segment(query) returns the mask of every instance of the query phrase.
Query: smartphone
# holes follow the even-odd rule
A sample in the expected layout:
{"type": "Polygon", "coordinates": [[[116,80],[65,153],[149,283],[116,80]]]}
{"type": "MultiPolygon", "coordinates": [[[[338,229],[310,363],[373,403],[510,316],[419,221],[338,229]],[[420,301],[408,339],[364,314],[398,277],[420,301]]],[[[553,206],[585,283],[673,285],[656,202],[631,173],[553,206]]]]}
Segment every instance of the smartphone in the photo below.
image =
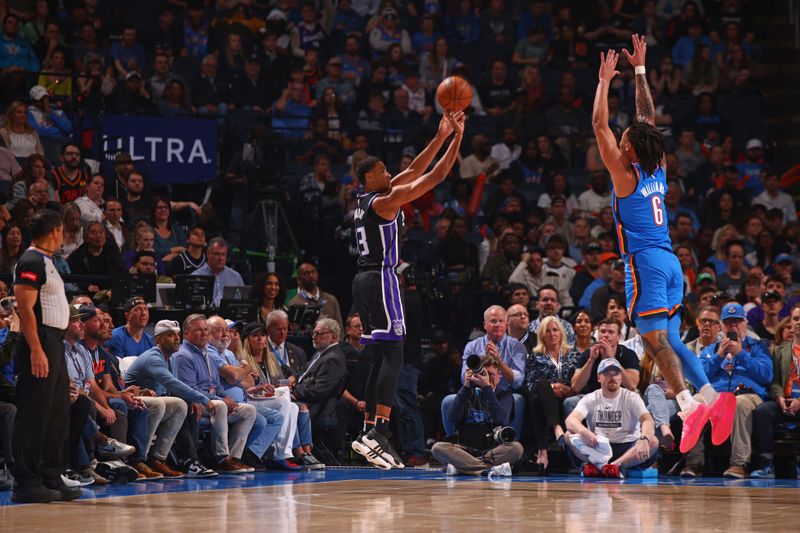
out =
{"type": "Polygon", "coordinates": [[[738,333],[734,331],[729,331],[727,334],[727,338],[732,341],[738,341],[738,333]]]}

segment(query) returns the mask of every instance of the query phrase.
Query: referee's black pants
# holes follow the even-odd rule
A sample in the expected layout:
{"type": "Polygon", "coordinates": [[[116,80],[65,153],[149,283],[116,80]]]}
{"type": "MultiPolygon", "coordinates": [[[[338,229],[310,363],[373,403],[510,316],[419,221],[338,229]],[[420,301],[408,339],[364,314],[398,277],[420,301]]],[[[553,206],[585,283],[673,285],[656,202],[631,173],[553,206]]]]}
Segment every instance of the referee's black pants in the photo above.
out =
{"type": "Polygon", "coordinates": [[[15,366],[18,373],[17,394],[17,409],[12,446],[15,463],[13,471],[16,486],[20,488],[41,485],[44,480],[60,483],[59,475],[66,469],[68,453],[67,448],[70,425],[69,380],[66,365],[62,330],[40,325],[38,329],[39,339],[48,361],[49,372],[46,378],[36,378],[31,374],[30,347],[22,334],[14,348],[15,366]]]}

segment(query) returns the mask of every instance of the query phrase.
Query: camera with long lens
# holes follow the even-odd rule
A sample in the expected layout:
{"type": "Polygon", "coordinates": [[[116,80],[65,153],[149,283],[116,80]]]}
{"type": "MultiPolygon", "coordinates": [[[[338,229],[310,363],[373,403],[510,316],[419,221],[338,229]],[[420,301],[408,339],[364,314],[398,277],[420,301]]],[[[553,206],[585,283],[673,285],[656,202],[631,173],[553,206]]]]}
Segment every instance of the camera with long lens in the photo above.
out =
{"type": "Polygon", "coordinates": [[[516,432],[514,428],[509,426],[498,426],[493,428],[492,433],[487,436],[491,437],[492,441],[497,444],[501,444],[515,441],[516,436],[516,432]]]}
{"type": "MultiPolygon", "coordinates": [[[[481,356],[473,354],[468,356],[466,360],[466,364],[467,368],[477,375],[486,375],[486,371],[483,367],[481,356]]],[[[474,383],[470,382],[470,387],[475,387],[474,383]]]]}

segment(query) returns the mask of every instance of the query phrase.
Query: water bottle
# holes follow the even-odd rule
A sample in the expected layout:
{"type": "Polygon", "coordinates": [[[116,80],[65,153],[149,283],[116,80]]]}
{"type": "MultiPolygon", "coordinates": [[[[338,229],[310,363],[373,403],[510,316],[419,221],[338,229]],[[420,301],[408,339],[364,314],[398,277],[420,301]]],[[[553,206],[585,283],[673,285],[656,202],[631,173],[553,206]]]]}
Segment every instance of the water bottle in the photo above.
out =
{"type": "Polygon", "coordinates": [[[272,244],[267,247],[267,258],[266,269],[268,273],[275,273],[275,248],[272,244]]]}

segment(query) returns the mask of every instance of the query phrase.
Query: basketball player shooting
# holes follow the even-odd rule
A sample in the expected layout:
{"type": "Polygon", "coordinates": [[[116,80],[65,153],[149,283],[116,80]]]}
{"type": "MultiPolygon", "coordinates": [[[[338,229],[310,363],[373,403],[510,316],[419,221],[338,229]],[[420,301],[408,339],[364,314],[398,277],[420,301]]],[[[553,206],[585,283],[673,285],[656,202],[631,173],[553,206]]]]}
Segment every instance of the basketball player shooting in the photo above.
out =
{"type": "Polygon", "coordinates": [[[391,445],[388,436],[388,426],[403,358],[405,331],[403,303],[395,268],[398,264],[403,222],[401,206],[420,197],[445,179],[457,158],[464,131],[464,113],[445,112],[436,135],[405,171],[392,178],[383,162],[370,156],[359,164],[356,170],[357,177],[364,189],[354,214],[355,235],[359,254],[358,262],[359,270],[353,281],[352,288],[354,310],[359,313],[363,326],[362,343],[370,345],[373,363],[367,384],[365,417],[363,431],[352,443],[352,449],[362,455],[373,465],[381,469],[404,468],[403,462],[391,445]],[[444,155],[428,173],[424,173],[451,133],[452,139],[444,155]]]}
{"type": "Polygon", "coordinates": [[[673,251],[668,229],[664,204],[664,194],[667,188],[664,138],[655,125],[655,112],[645,72],[646,41],[643,36],[633,35],[633,55],[623,48],[623,53],[635,70],[636,98],[636,118],[633,124],[623,132],[619,145],[609,125],[608,92],[612,79],[619,73],[616,69],[619,54],[613,50],[601,55],[598,85],[594,102],[592,122],[602,161],[610,173],[613,186],[612,204],[621,254],[625,262],[627,303],[629,315],[636,323],[647,351],[654,359],[678,402],[683,420],[683,434],[679,450],[684,453],[691,449],[700,437],[707,420],[712,423],[712,442],[717,445],[725,441],[732,431],[736,400],[732,393],[717,393],[710,384],[699,359],[682,343],[680,336],[680,314],[683,292],[683,278],[680,265],[673,251]],[[704,403],[696,401],[685,386],[684,373],[689,382],[700,391],[704,403]]]}

